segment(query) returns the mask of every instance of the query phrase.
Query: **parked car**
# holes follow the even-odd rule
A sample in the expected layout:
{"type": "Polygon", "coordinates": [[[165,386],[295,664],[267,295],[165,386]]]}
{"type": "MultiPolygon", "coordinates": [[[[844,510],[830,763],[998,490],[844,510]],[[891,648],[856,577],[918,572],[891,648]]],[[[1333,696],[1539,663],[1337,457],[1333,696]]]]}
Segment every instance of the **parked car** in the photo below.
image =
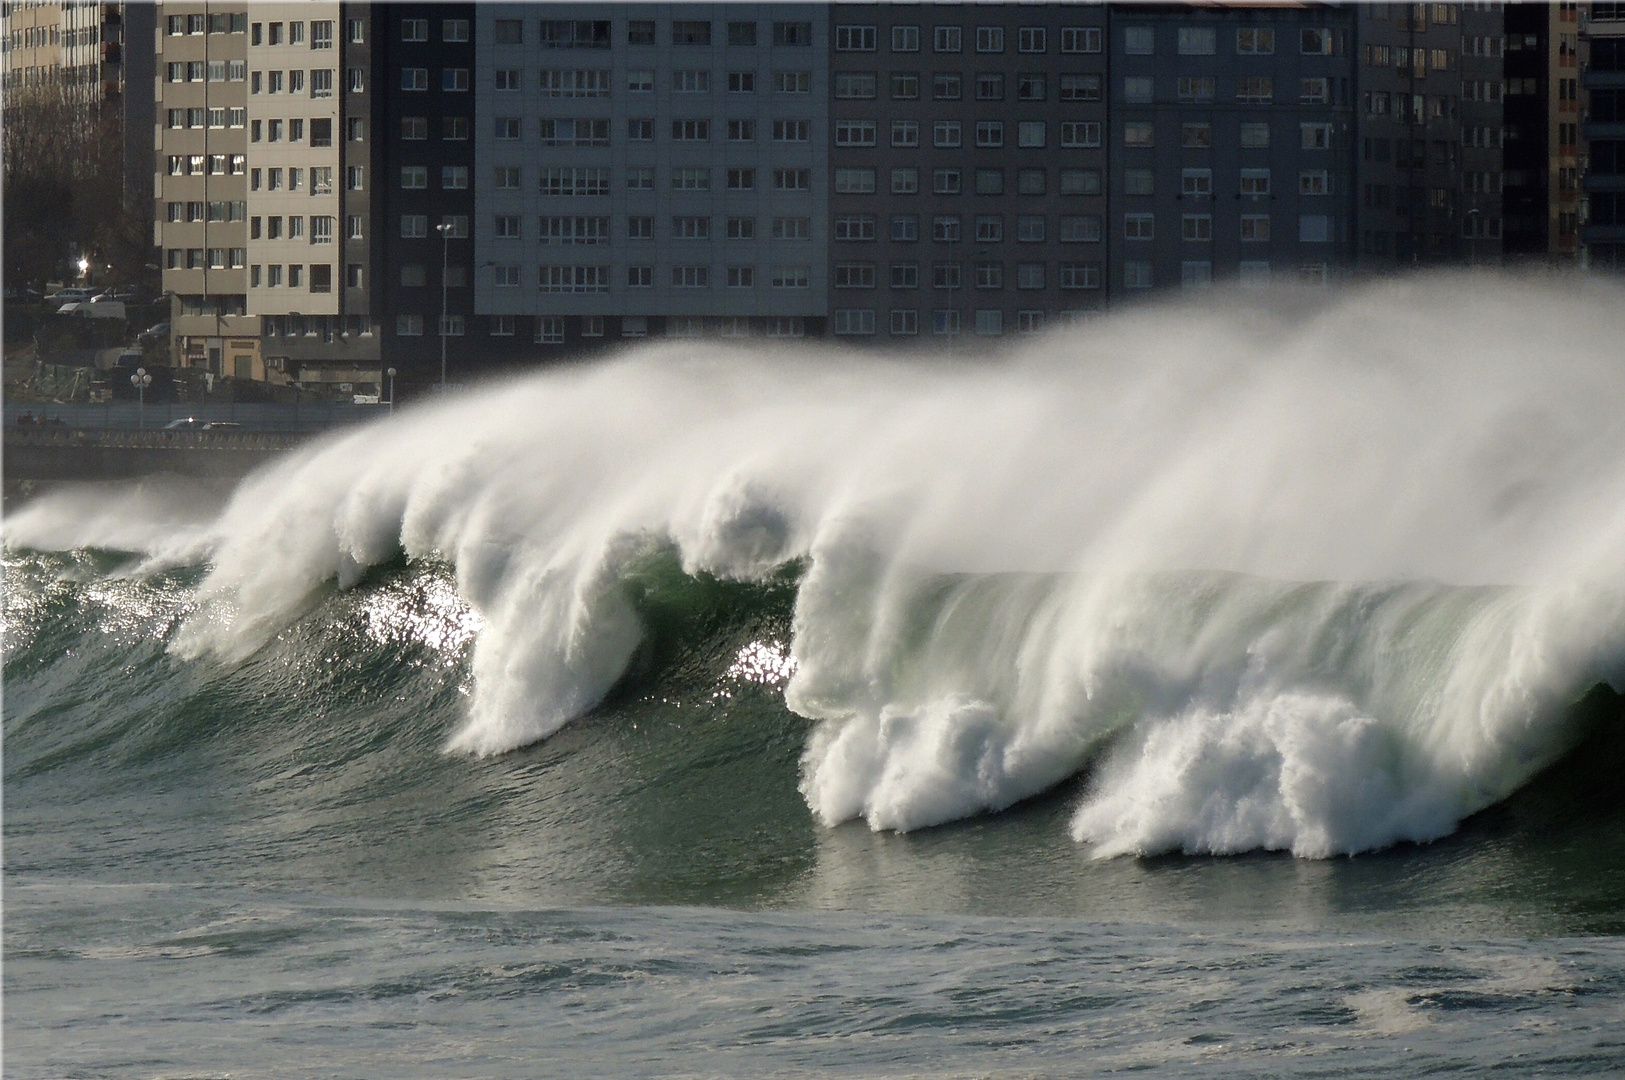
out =
{"type": "Polygon", "coordinates": [[[238,422],[226,421],[214,421],[203,424],[202,430],[207,431],[233,431],[240,430],[242,425],[238,422]]]}
{"type": "Polygon", "coordinates": [[[170,334],[171,324],[167,321],[155,325],[138,335],[138,344],[145,345],[167,340],[170,334]]]}
{"type": "Polygon", "coordinates": [[[62,289],[47,297],[48,301],[60,307],[69,303],[80,303],[89,301],[95,294],[96,290],[85,288],[72,287],[62,289]]]}
{"type": "Polygon", "coordinates": [[[172,420],[165,425],[163,430],[198,430],[206,428],[206,424],[193,417],[186,417],[172,420]]]}
{"type": "Polygon", "coordinates": [[[71,301],[60,306],[56,312],[60,316],[87,318],[124,320],[128,315],[124,303],[110,300],[101,301],[71,301]]]}

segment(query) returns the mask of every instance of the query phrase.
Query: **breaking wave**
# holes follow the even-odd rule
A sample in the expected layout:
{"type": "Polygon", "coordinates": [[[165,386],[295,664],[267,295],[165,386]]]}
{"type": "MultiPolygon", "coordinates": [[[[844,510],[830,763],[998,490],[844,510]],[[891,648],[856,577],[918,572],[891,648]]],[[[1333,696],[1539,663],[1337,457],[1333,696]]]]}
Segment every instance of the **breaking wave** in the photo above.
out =
{"type": "Polygon", "coordinates": [[[11,549],[139,548],[138,562],[106,575],[170,581],[176,568],[203,567],[165,639],[174,658],[242,661],[312,610],[330,587],[368,589],[370,571],[400,561],[448,566],[452,585],[429,618],[451,649],[470,641],[468,708],[448,747],[488,755],[544,739],[595,707],[677,632],[703,634],[706,619],[679,618],[663,630],[647,601],[651,574],[787,597],[788,645],[757,640],[734,656],[738,678],[782,685],[787,707],[814,722],[802,757],[801,793],[819,821],[907,831],[1005,807],[1087,773],[1071,832],[1100,855],[1280,849],[1315,858],[1440,837],[1565,755],[1584,734],[1571,706],[1600,682],[1625,691],[1625,364],[1625,303],[1607,286],[1483,277],[1379,285],[1322,302],[1172,304],[1100,320],[987,361],[897,360],[826,349],[666,342],[600,365],[551,371],[428,406],[312,444],[248,478],[218,512],[178,514],[172,504],[42,497],[6,521],[11,549]]]}

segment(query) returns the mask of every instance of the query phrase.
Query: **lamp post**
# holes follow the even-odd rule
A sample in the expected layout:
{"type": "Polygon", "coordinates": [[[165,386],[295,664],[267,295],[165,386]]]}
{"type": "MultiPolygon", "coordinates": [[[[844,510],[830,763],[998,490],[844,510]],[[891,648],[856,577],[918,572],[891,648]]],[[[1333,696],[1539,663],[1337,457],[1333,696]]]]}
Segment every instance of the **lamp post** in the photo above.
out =
{"type": "Polygon", "coordinates": [[[397,371],[395,367],[389,367],[386,372],[388,379],[388,412],[392,416],[394,401],[394,381],[397,371]]]}
{"type": "Polygon", "coordinates": [[[448,290],[447,273],[449,266],[449,241],[451,234],[450,222],[443,222],[435,226],[442,236],[443,243],[442,288],[442,308],[439,327],[440,339],[441,364],[440,391],[445,392],[447,388],[448,304],[448,290]]]}
{"type": "Polygon", "coordinates": [[[1469,223],[1469,232],[1468,236],[1469,242],[1470,269],[1476,270],[1476,246],[1478,226],[1478,217],[1481,212],[1478,208],[1471,208],[1466,213],[1469,223]]]}
{"type": "Polygon", "coordinates": [[[138,390],[138,429],[144,429],[144,390],[152,384],[153,379],[144,367],[138,367],[131,377],[131,382],[138,390]]]}

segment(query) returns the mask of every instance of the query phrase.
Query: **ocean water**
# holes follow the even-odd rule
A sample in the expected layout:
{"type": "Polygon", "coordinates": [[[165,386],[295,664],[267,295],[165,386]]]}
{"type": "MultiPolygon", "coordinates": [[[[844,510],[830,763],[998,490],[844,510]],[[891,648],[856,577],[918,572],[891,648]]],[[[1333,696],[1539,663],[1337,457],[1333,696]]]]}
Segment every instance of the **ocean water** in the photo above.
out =
{"type": "Polygon", "coordinates": [[[673,343],[472,393],[314,444],[223,493],[167,482],[61,490],[7,511],[4,558],[5,1072],[15,1077],[896,1076],[1619,1074],[1625,1067],[1625,660],[1625,303],[1605,286],[1479,277],[1370,288],[1318,302],[1166,304],[974,361],[883,360],[825,349],[673,343]]]}

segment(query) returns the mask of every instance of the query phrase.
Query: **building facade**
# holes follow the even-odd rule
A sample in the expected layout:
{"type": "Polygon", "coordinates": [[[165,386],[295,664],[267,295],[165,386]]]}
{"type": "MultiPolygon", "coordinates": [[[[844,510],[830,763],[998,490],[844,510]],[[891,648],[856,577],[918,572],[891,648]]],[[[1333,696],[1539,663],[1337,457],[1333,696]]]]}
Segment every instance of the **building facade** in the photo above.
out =
{"type": "Polygon", "coordinates": [[[1583,188],[1584,199],[1580,233],[1583,260],[1591,267],[1612,271],[1625,271],[1625,3],[1598,3],[1583,4],[1581,31],[1585,64],[1580,74],[1582,99],[1581,136],[1584,141],[1583,188]]]}
{"type": "Polygon", "coordinates": [[[1121,8],[1114,16],[1111,37],[1111,223],[1116,234],[1111,265],[1114,297],[1128,297],[1158,287],[1200,288],[1227,279],[1255,285],[1290,282],[1320,287],[1345,274],[1354,257],[1355,201],[1351,163],[1355,98],[1353,21],[1347,9],[1329,6],[1159,5],[1121,8]]]}
{"type": "Polygon", "coordinates": [[[831,35],[830,229],[827,256],[832,335],[888,343],[941,343],[1041,330],[1055,322],[1105,305],[1106,216],[1105,10],[1104,6],[1014,5],[968,7],[855,4],[833,8],[831,35]]]}

